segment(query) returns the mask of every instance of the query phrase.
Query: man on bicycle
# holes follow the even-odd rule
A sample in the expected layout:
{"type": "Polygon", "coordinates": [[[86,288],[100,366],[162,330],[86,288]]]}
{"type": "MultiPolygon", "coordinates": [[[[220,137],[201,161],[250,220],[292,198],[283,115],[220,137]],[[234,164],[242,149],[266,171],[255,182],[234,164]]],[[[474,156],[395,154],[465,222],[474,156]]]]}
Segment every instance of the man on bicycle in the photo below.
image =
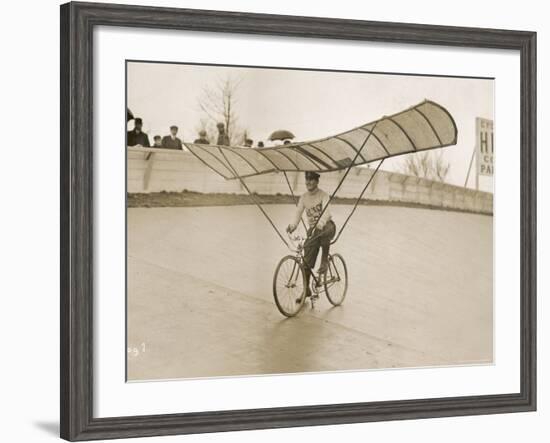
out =
{"type": "Polygon", "coordinates": [[[329,195],[318,187],[320,175],[311,171],[305,172],[305,180],[307,191],[300,198],[297,207],[294,220],[287,228],[287,232],[291,233],[295,231],[305,210],[309,227],[307,234],[307,238],[304,244],[304,263],[306,282],[306,296],[310,296],[309,284],[311,273],[315,265],[320,247],[322,251],[321,258],[321,263],[319,269],[319,274],[323,274],[328,269],[328,259],[330,244],[335,235],[336,229],[329,210],[329,195]]]}

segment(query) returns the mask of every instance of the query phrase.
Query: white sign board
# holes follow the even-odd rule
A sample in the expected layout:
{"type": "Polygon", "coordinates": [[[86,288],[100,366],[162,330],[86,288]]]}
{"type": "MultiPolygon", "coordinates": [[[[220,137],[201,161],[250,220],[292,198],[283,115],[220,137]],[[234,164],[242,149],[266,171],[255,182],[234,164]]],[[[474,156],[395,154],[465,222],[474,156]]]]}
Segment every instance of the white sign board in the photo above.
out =
{"type": "Polygon", "coordinates": [[[494,171],[494,145],[493,122],[492,120],[478,117],[476,120],[476,141],[477,163],[478,175],[492,176],[494,171]]]}

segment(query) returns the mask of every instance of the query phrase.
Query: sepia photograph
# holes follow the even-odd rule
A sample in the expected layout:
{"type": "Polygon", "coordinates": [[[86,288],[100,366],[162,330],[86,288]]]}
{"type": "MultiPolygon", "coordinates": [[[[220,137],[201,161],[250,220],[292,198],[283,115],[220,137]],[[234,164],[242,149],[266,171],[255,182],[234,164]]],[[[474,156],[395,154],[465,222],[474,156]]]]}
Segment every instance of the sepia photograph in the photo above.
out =
{"type": "Polygon", "coordinates": [[[495,147],[493,78],[437,76],[426,73],[364,72],[127,60],[125,121],[126,141],[126,281],[126,377],[129,382],[180,379],[483,365],[494,364],[493,184],[495,147]]]}

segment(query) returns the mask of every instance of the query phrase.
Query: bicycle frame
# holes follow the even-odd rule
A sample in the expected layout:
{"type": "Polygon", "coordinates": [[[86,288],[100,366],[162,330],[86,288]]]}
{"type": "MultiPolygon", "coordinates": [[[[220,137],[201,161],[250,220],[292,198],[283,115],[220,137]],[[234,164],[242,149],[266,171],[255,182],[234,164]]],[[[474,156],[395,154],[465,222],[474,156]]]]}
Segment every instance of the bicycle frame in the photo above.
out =
{"type": "MultiPolygon", "coordinates": [[[[298,236],[292,237],[291,234],[287,233],[290,241],[289,249],[294,252],[298,263],[304,267],[308,266],[304,259],[303,250],[304,252],[304,242],[308,239],[298,236]],[[293,249],[290,245],[294,246],[293,249]],[[297,246],[295,242],[298,242],[297,246]]],[[[322,282],[320,276],[316,276],[312,269],[310,269],[310,275],[313,279],[312,289],[317,294],[326,291],[323,287],[327,280],[325,278],[325,282],[322,282]]],[[[337,269],[332,260],[332,257],[329,255],[327,274],[330,273],[331,277],[329,283],[340,280],[340,276],[337,269]],[[334,274],[336,274],[336,280],[334,280],[334,274]]],[[[289,281],[291,281],[295,272],[295,268],[293,268],[289,281]]],[[[296,273],[296,279],[298,274],[296,273]]]]}
{"type": "Polygon", "coordinates": [[[344,299],[347,289],[347,271],[344,259],[340,254],[336,253],[328,256],[328,267],[323,273],[315,274],[312,269],[307,280],[305,275],[308,264],[305,262],[304,243],[307,239],[299,235],[293,236],[287,232],[289,248],[293,251],[294,255],[287,255],[280,260],[275,272],[273,280],[273,293],[277,307],[281,313],[287,317],[292,317],[298,314],[308,297],[313,310],[321,294],[325,294],[329,302],[334,306],[339,306],[344,299]],[[344,286],[338,287],[339,282],[343,282],[344,286]],[[332,292],[336,284],[336,292],[332,292]],[[340,263],[344,267],[340,270],[340,263]]]}

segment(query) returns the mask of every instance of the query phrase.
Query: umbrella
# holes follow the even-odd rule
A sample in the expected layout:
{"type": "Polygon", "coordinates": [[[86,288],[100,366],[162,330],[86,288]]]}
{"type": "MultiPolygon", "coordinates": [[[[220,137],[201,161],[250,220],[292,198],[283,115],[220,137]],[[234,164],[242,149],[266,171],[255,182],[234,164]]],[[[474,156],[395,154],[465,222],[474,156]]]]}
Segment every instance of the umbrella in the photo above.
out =
{"type": "Polygon", "coordinates": [[[127,122],[135,118],[134,117],[134,116],[131,110],[130,111],[128,107],[127,109],[127,122]]]}
{"type": "Polygon", "coordinates": [[[275,131],[270,135],[269,140],[273,141],[278,140],[292,139],[295,137],[294,134],[287,130],[279,130],[275,131]]]}

